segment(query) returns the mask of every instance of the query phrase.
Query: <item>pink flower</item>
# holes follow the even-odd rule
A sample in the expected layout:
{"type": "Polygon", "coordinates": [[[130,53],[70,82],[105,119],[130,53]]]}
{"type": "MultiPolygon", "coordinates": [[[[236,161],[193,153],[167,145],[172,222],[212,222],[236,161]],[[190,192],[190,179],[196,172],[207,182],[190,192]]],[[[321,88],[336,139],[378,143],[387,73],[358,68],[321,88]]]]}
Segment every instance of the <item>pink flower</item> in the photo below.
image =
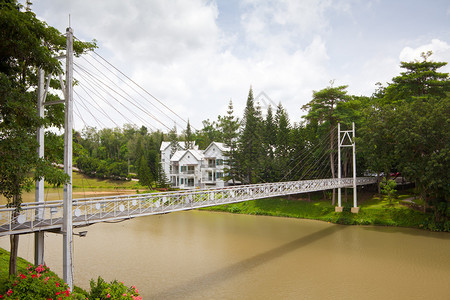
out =
{"type": "Polygon", "coordinates": [[[124,293],[123,296],[126,297],[127,295],[128,294],[124,293]]]}
{"type": "Polygon", "coordinates": [[[111,295],[108,293],[106,297],[109,298],[111,298],[111,295]]]}
{"type": "Polygon", "coordinates": [[[8,296],[10,296],[13,292],[10,288],[7,293],[8,296]]]}
{"type": "Polygon", "coordinates": [[[57,282],[55,282],[56,286],[59,287],[61,285],[57,282]]]}
{"type": "Polygon", "coordinates": [[[41,265],[40,265],[34,270],[39,273],[46,271],[45,270],[45,268],[41,265]]]}

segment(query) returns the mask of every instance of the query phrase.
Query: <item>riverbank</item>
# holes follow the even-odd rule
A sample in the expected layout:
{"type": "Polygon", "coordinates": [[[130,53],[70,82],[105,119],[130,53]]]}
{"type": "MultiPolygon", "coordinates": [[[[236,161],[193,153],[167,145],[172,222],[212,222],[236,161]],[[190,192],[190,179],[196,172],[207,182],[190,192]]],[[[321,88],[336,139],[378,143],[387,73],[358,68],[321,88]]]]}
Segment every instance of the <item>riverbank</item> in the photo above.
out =
{"type": "Polygon", "coordinates": [[[127,287],[123,283],[116,280],[108,283],[100,277],[95,280],[90,281],[90,292],[75,286],[72,292],[65,282],[57,274],[53,272],[46,266],[34,266],[28,261],[20,257],[17,258],[17,276],[10,277],[8,273],[10,253],[2,248],[0,248],[0,298],[13,299],[53,299],[53,297],[61,300],[63,296],[66,299],[88,300],[112,298],[110,299],[139,300],[143,300],[135,286],[127,287]]]}
{"type": "Polygon", "coordinates": [[[309,219],[319,220],[337,224],[354,225],[368,225],[391,226],[405,227],[423,229],[428,229],[434,231],[449,231],[450,223],[436,225],[432,220],[433,216],[432,213],[425,213],[414,208],[408,204],[411,194],[405,194],[401,195],[395,200],[390,203],[386,200],[380,199],[375,195],[366,195],[362,196],[363,200],[359,201],[360,212],[357,214],[350,213],[350,209],[352,205],[350,198],[348,202],[343,202],[344,211],[341,213],[336,213],[333,205],[331,205],[331,200],[326,200],[320,199],[312,200],[296,197],[283,197],[271,198],[217,206],[205,208],[204,210],[254,215],[259,215],[283,217],[309,219]]]}

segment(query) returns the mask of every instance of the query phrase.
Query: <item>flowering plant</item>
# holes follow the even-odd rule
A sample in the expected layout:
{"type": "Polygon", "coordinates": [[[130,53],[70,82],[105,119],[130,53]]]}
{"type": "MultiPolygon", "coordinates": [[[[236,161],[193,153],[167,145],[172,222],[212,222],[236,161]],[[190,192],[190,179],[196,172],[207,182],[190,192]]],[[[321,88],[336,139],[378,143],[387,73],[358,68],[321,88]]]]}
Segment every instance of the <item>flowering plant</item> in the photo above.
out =
{"type": "Polygon", "coordinates": [[[97,281],[91,280],[90,283],[91,290],[89,295],[89,299],[93,299],[106,300],[110,299],[133,300],[143,300],[139,293],[138,289],[134,286],[129,287],[125,286],[123,282],[119,282],[115,280],[108,284],[102,277],[98,277],[97,281]]]}
{"type": "Polygon", "coordinates": [[[110,283],[105,282],[100,276],[97,281],[91,280],[90,284],[91,288],[90,294],[78,288],[71,292],[67,284],[47,267],[42,265],[36,266],[29,265],[25,273],[19,273],[19,275],[9,279],[0,291],[0,299],[34,299],[57,300],[74,300],[72,299],[85,300],[91,299],[100,300],[118,299],[129,300],[142,300],[138,290],[135,286],[126,287],[123,282],[119,282],[115,280],[110,283]]]}
{"type": "Polygon", "coordinates": [[[66,299],[85,299],[82,295],[71,293],[69,288],[66,283],[65,283],[52,272],[51,272],[47,266],[40,265],[37,267],[29,265],[25,273],[19,273],[19,275],[15,277],[11,277],[9,281],[6,284],[4,293],[0,295],[0,299],[51,299],[55,300],[66,299]]]}

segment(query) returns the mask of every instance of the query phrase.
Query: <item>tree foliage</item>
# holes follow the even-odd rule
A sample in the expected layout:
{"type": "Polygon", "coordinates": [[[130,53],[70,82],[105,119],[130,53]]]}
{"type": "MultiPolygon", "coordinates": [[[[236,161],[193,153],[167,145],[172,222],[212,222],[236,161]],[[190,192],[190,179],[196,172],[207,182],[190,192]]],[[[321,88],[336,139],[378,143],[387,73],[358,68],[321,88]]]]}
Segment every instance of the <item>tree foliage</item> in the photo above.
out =
{"type": "MultiPolygon", "coordinates": [[[[43,178],[47,181],[54,184],[63,184],[69,177],[53,167],[50,155],[43,159],[39,157],[37,151],[36,131],[38,127],[61,126],[63,120],[62,105],[47,109],[45,118],[39,117],[37,113],[37,95],[36,91],[38,74],[38,69],[44,70],[47,76],[58,73],[62,70],[60,63],[56,57],[66,46],[66,38],[57,30],[41,21],[31,12],[23,12],[20,5],[15,1],[1,0],[0,5],[0,148],[0,193],[6,197],[9,206],[16,208],[16,215],[20,210],[20,206],[22,202],[22,191],[30,189],[33,181],[43,178]]],[[[10,274],[16,274],[16,265],[18,241],[18,236],[11,236],[11,247],[10,274]]],[[[95,43],[84,43],[77,41],[74,45],[74,52],[78,55],[89,49],[95,48],[95,43]]],[[[54,101],[58,96],[49,94],[49,98],[54,101]]]]}

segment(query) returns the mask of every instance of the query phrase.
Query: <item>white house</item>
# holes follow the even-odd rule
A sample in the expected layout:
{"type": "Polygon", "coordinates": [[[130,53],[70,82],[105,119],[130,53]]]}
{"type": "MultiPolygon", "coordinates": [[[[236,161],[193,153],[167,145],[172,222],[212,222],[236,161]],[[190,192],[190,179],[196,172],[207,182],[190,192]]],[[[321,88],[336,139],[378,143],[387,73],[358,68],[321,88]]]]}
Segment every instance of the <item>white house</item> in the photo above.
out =
{"type": "MultiPolygon", "coordinates": [[[[164,166],[164,169],[173,187],[181,188],[208,187],[223,187],[226,183],[223,181],[225,165],[227,158],[225,154],[228,150],[223,143],[213,142],[204,150],[198,150],[198,148],[186,150],[187,149],[179,150],[170,158],[171,151],[169,142],[164,142],[161,146],[161,162],[164,166]]],[[[184,142],[180,142],[180,146],[184,146],[184,142]]]]}
{"type": "MultiPolygon", "coordinates": [[[[169,177],[170,171],[170,162],[172,150],[171,143],[167,141],[163,141],[161,144],[160,148],[161,158],[160,162],[167,177],[169,177]]],[[[178,142],[179,148],[180,149],[185,150],[186,148],[185,142],[178,142]]],[[[194,144],[194,149],[198,149],[198,146],[194,144]]]]}
{"type": "Polygon", "coordinates": [[[225,164],[227,160],[226,153],[229,150],[223,143],[213,142],[203,151],[204,156],[204,160],[202,166],[202,183],[206,186],[210,185],[218,187],[222,187],[226,184],[223,180],[224,174],[225,164]]]}
{"type": "Polygon", "coordinates": [[[191,188],[201,185],[201,169],[203,158],[203,154],[201,150],[188,149],[175,152],[170,161],[171,165],[170,180],[173,187],[186,188],[191,188]]]}

